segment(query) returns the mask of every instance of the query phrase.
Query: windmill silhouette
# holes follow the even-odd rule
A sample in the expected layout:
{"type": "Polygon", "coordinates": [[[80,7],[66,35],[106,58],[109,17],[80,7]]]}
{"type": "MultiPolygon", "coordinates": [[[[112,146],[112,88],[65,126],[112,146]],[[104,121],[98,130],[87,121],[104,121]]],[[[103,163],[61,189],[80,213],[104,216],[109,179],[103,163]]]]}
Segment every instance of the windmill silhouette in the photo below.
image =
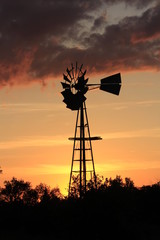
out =
{"type": "Polygon", "coordinates": [[[72,63],[70,69],[67,68],[66,71],[67,74],[63,74],[64,82],[61,82],[62,86],[64,90],[61,93],[64,98],[63,102],[65,103],[67,108],[71,109],[73,111],[77,111],[77,116],[76,121],[75,132],[74,137],[68,139],[74,141],[73,146],[73,150],[71,168],[69,184],[69,190],[68,194],[71,195],[71,188],[72,184],[73,176],[77,175],[79,178],[79,195],[81,198],[86,191],[86,185],[87,181],[91,179],[96,188],[96,178],[92,146],[92,141],[97,140],[101,140],[102,138],[97,136],[95,137],[91,137],[87,113],[86,102],[85,104],[86,99],[85,95],[88,91],[96,88],[116,95],[119,95],[120,90],[121,86],[121,78],[120,73],[115,74],[100,80],[100,83],[92,84],[88,84],[88,79],[89,78],[85,79],[86,70],[83,70],[83,64],[79,67],[76,61],[75,67],[72,63]]]}

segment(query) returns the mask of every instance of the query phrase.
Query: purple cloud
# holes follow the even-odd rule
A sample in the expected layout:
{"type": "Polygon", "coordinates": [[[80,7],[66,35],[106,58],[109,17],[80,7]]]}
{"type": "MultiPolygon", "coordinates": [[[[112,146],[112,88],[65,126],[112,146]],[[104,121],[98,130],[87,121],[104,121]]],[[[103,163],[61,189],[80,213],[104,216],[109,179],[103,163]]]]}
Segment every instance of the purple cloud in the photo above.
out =
{"type": "Polygon", "coordinates": [[[150,68],[159,70],[160,38],[159,39],[160,31],[159,25],[160,19],[160,5],[153,1],[145,1],[145,7],[154,2],[155,5],[143,12],[144,2],[139,0],[134,1],[122,0],[95,0],[91,1],[87,0],[73,0],[69,1],[63,0],[34,0],[30,1],[20,0],[1,0],[0,17],[0,86],[28,83],[34,81],[41,81],[46,78],[61,75],[66,67],[71,62],[78,61],[85,64],[89,71],[99,72],[119,70],[133,70],[150,68]],[[116,4],[122,2],[137,8],[142,8],[142,16],[125,17],[117,24],[107,25],[106,19],[103,14],[98,15],[98,12],[102,11],[104,6],[116,4]],[[96,31],[102,27],[105,30],[101,32],[96,31]]]}

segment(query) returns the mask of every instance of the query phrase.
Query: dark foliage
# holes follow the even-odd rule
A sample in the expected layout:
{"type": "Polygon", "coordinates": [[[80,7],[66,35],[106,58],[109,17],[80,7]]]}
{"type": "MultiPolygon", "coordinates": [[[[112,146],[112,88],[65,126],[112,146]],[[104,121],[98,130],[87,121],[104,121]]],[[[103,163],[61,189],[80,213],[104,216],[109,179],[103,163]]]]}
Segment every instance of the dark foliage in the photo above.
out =
{"type": "Polygon", "coordinates": [[[32,240],[51,239],[119,239],[133,239],[150,240],[159,239],[160,233],[160,182],[149,186],[144,186],[140,188],[135,188],[133,181],[129,178],[125,178],[125,182],[119,175],[114,179],[106,179],[97,176],[97,188],[94,187],[91,181],[87,183],[87,192],[81,200],[78,196],[78,183],[75,181],[72,187],[73,193],[70,197],[63,197],[58,188],[50,189],[50,187],[44,184],[40,184],[33,189],[30,183],[14,178],[10,181],[4,181],[4,188],[0,188],[0,231],[2,240],[13,239],[28,239],[32,240]]]}

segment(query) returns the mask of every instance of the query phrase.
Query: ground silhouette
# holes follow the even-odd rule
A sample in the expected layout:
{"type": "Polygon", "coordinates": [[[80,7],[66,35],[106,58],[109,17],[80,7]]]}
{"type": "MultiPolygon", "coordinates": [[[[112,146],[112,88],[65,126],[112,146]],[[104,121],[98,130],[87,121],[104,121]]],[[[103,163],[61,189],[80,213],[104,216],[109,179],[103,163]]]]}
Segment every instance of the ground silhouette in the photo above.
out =
{"type": "Polygon", "coordinates": [[[32,240],[51,239],[119,239],[133,239],[150,240],[159,239],[160,233],[160,182],[151,185],[138,188],[134,186],[134,182],[129,178],[122,179],[119,175],[114,179],[109,179],[97,176],[97,188],[95,188],[91,181],[87,183],[87,191],[81,200],[79,196],[78,180],[73,181],[71,197],[64,197],[60,192],[59,188],[51,188],[44,184],[40,184],[33,189],[30,182],[22,180],[18,180],[14,178],[10,181],[4,181],[4,187],[0,189],[0,230],[1,240],[14,239],[28,239],[32,240]]]}

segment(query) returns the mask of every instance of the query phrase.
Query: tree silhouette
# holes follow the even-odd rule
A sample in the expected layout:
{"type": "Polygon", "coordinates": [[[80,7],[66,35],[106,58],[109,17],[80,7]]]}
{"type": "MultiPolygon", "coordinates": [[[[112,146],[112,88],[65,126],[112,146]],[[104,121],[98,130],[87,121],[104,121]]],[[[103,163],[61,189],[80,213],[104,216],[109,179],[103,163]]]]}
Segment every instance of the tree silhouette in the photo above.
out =
{"type": "Polygon", "coordinates": [[[38,198],[38,192],[34,189],[28,189],[25,193],[24,191],[23,199],[23,203],[27,205],[33,206],[37,204],[39,196],[38,198]]]}
{"type": "Polygon", "coordinates": [[[56,188],[51,189],[50,194],[52,200],[58,199],[62,200],[60,199],[63,199],[63,196],[60,191],[59,187],[54,187],[56,188]]]}
{"type": "Polygon", "coordinates": [[[109,181],[109,186],[116,189],[119,188],[123,187],[124,183],[123,185],[123,178],[122,180],[121,176],[117,175],[115,179],[110,178],[109,181]]]}
{"type": "Polygon", "coordinates": [[[63,195],[61,193],[59,188],[57,187],[56,187],[52,189],[50,188],[51,187],[45,184],[41,183],[35,187],[35,191],[36,191],[38,196],[38,200],[36,200],[40,203],[45,203],[59,199],[62,199],[63,197],[63,195]]]}
{"type": "Polygon", "coordinates": [[[73,174],[72,179],[72,183],[71,184],[69,197],[75,198],[75,199],[80,197],[80,175],[76,175],[75,177],[73,174]]]}
{"type": "Polygon", "coordinates": [[[4,201],[9,202],[18,202],[23,201],[23,198],[26,193],[27,192],[31,190],[31,184],[28,182],[24,182],[24,180],[17,180],[17,179],[13,177],[11,181],[4,181],[4,188],[2,188],[1,192],[1,196],[4,201]]]}
{"type": "Polygon", "coordinates": [[[41,183],[38,185],[37,185],[35,189],[38,194],[38,202],[42,202],[44,203],[49,201],[50,199],[50,187],[45,184],[41,183]]]}
{"type": "Polygon", "coordinates": [[[128,189],[134,189],[135,185],[134,187],[134,183],[130,178],[126,177],[125,180],[124,187],[128,189]]]}

